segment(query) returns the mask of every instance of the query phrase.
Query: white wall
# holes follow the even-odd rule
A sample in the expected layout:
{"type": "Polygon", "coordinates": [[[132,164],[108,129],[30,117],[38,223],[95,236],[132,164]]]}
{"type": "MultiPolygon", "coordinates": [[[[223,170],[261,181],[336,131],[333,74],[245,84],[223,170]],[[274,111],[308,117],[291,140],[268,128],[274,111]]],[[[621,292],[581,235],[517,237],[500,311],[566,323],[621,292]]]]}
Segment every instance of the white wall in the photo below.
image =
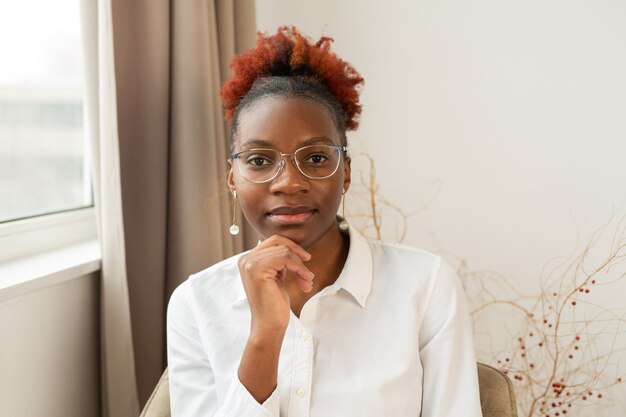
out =
{"type": "MultiPolygon", "coordinates": [[[[437,190],[430,182],[440,180],[442,189],[427,209],[409,219],[406,243],[464,258],[472,269],[489,269],[503,274],[517,288],[533,295],[539,292],[542,267],[553,257],[571,255],[591,238],[593,231],[608,220],[614,206],[621,206],[620,217],[626,213],[626,1],[403,1],[257,0],[257,16],[259,28],[273,33],[279,24],[294,24],[315,39],[323,34],[335,38],[334,50],[357,68],[367,81],[361,98],[364,106],[361,128],[350,136],[352,150],[364,145],[377,163],[378,182],[385,197],[408,212],[417,208],[437,190]]],[[[593,289],[593,301],[620,314],[625,313],[626,278],[619,283],[593,289]]],[[[614,388],[615,404],[598,407],[606,417],[622,415],[626,410],[626,386],[614,388]]],[[[607,252],[607,235],[601,248],[590,257],[597,262],[607,252]]],[[[626,369],[626,354],[615,356],[612,364],[622,363],[621,373],[626,369]]],[[[615,277],[624,272],[624,262],[610,272],[615,277]]],[[[351,195],[347,203],[356,205],[358,197],[351,195]]],[[[613,221],[606,234],[617,230],[613,221]]],[[[385,238],[396,238],[389,228],[385,238]]],[[[620,346],[626,347],[622,333],[620,346]]]]}
{"type": "Polygon", "coordinates": [[[0,398],[0,417],[96,417],[100,416],[99,369],[99,320],[98,305],[99,281],[98,274],[94,273],[4,300],[0,302],[0,398]]]}

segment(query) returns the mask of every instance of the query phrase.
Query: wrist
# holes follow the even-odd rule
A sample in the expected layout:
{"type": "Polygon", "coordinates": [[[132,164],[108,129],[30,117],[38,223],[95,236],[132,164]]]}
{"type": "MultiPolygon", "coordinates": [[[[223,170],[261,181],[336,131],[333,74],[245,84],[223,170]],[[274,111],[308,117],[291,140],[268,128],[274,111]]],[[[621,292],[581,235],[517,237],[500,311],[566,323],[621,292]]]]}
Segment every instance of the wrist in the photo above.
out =
{"type": "Polygon", "coordinates": [[[254,345],[261,346],[265,346],[282,345],[282,342],[286,333],[287,328],[270,329],[254,326],[253,326],[250,333],[249,337],[248,342],[254,345]]]}

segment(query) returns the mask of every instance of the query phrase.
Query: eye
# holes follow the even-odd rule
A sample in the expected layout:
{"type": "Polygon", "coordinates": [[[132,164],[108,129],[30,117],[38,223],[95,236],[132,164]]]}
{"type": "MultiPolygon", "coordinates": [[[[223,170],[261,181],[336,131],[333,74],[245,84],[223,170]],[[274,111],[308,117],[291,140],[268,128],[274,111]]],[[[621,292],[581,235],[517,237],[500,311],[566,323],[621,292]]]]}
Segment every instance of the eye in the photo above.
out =
{"type": "Polygon", "coordinates": [[[256,155],[251,155],[246,158],[246,164],[247,164],[253,167],[260,167],[267,166],[273,164],[273,161],[269,158],[268,157],[263,155],[255,154],[256,155]]]}
{"type": "Polygon", "coordinates": [[[312,164],[320,164],[325,162],[329,159],[327,155],[323,153],[315,153],[307,156],[304,160],[305,163],[312,164]]]}

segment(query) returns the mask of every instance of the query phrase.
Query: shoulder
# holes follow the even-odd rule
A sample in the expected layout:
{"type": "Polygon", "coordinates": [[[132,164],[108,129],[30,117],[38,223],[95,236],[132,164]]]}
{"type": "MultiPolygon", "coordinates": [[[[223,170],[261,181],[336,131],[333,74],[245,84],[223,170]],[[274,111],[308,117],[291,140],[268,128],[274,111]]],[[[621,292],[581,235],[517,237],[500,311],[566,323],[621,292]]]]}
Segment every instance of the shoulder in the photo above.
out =
{"type": "Polygon", "coordinates": [[[239,273],[237,261],[245,252],[243,252],[228,258],[198,272],[191,275],[176,288],[172,294],[168,306],[168,310],[186,309],[190,310],[195,314],[200,313],[209,309],[220,310],[240,299],[244,292],[239,273]]]}
{"type": "Polygon", "coordinates": [[[373,263],[383,266],[401,270],[413,271],[421,275],[426,275],[431,277],[437,274],[443,262],[442,257],[430,251],[403,244],[370,239],[367,239],[372,252],[373,263]]]}
{"type": "Polygon", "coordinates": [[[409,286],[418,291],[422,297],[430,298],[435,294],[449,294],[463,292],[457,272],[443,257],[430,251],[403,244],[367,239],[372,253],[372,262],[375,274],[380,275],[384,274],[385,278],[400,281],[403,286],[409,286]]]}
{"type": "Polygon", "coordinates": [[[204,288],[210,287],[213,289],[223,289],[228,290],[232,285],[234,278],[239,278],[238,261],[241,256],[247,252],[242,252],[217,263],[205,269],[191,275],[187,280],[188,284],[192,290],[200,290],[204,288]]]}

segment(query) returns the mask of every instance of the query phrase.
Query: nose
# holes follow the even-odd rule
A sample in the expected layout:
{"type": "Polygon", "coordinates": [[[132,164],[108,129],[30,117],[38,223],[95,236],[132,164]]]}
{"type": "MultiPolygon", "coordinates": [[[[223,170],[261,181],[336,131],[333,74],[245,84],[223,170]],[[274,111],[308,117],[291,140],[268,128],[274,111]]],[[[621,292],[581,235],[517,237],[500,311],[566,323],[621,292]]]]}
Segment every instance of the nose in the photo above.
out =
{"type": "Polygon", "coordinates": [[[310,188],[310,184],[308,180],[299,170],[293,157],[290,157],[290,161],[287,161],[287,157],[283,157],[280,163],[278,175],[270,182],[270,191],[274,193],[285,193],[290,194],[300,192],[307,192],[310,188]]]}

